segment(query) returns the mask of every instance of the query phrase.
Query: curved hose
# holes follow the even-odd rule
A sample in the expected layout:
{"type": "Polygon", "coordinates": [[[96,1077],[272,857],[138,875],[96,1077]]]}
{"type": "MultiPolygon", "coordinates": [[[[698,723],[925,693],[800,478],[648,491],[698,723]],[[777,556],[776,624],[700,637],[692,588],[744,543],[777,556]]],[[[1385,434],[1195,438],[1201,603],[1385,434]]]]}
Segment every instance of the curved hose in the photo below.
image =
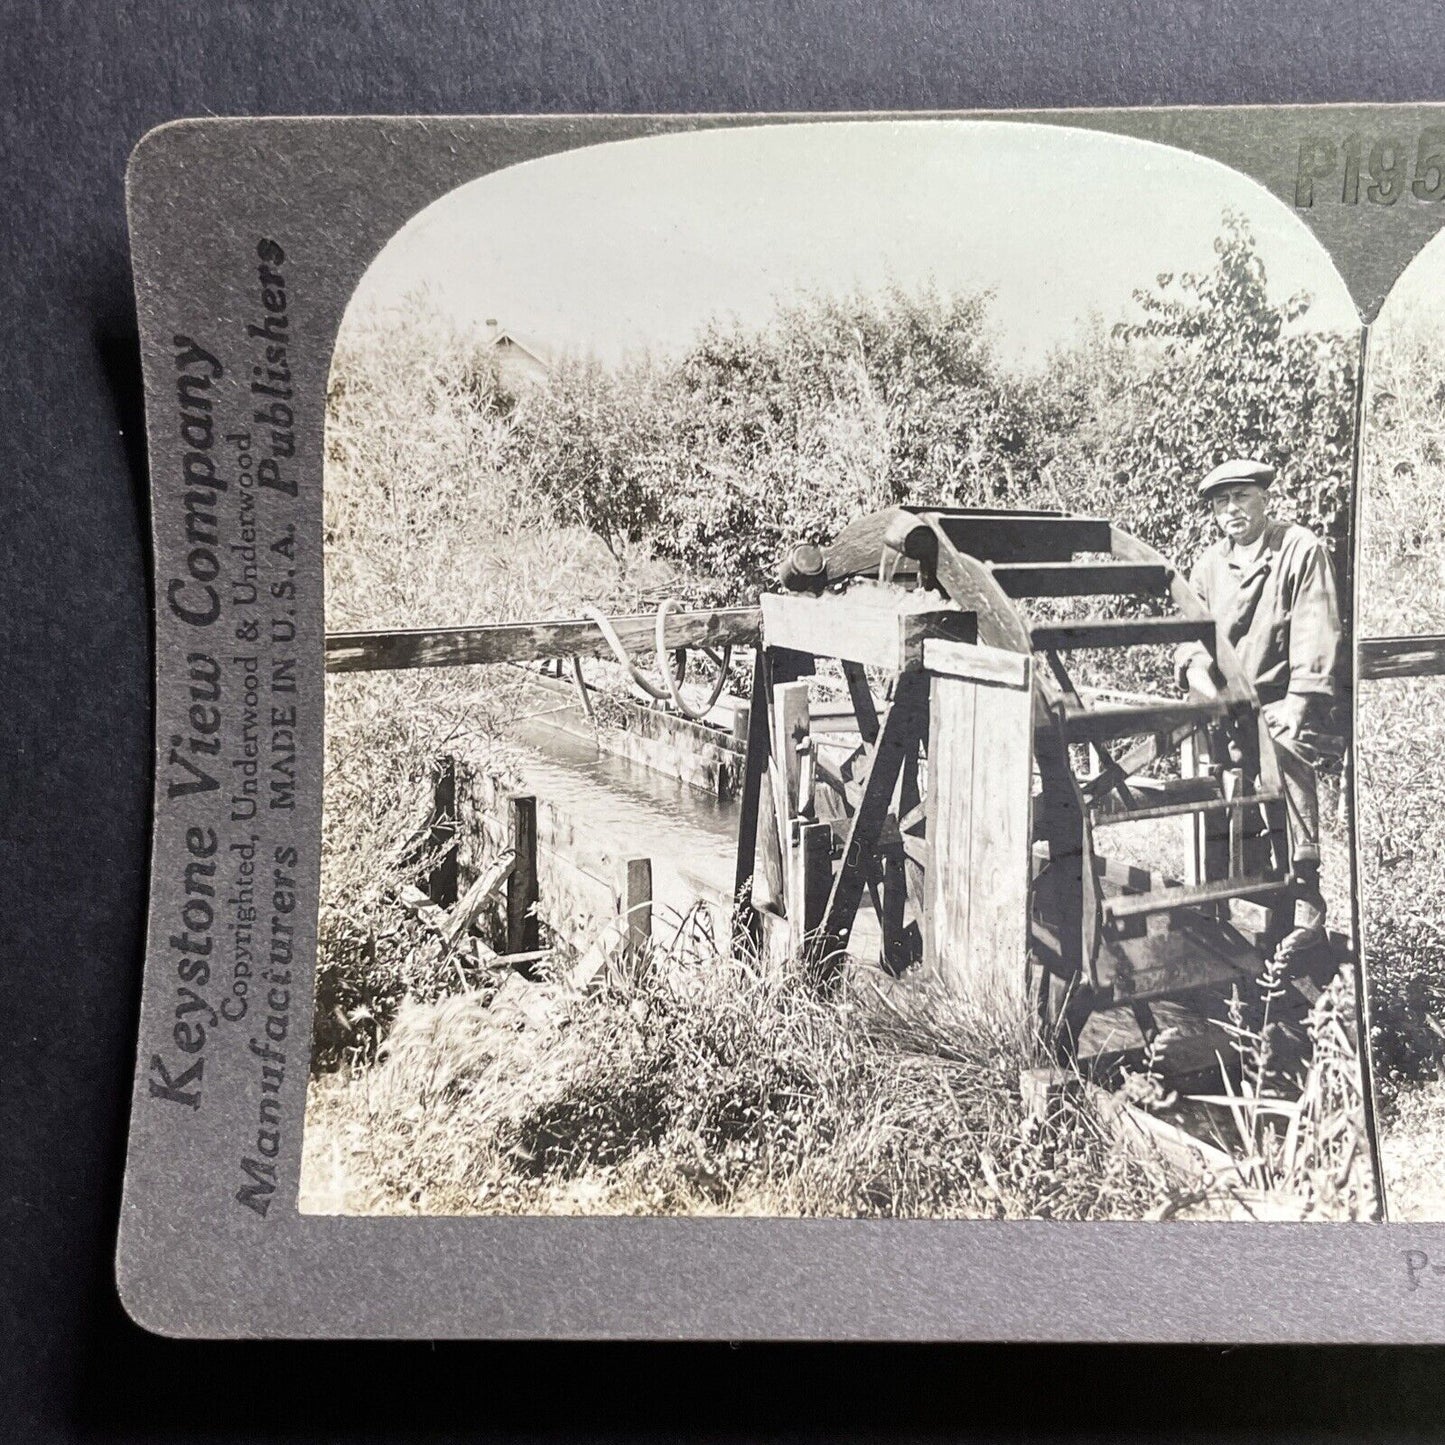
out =
{"type": "Polygon", "coordinates": [[[601,631],[619,665],[623,668],[635,686],[652,699],[671,702],[682,716],[692,721],[701,721],[717,702],[726,684],[728,667],[731,657],[731,643],[725,643],[719,662],[718,676],[706,703],[696,709],[686,701],[680,690],[680,679],[674,674],[669,661],[666,643],[666,620],[676,606],[675,599],[668,598],[659,605],[655,634],[655,644],[659,667],[665,683],[661,688],[634,664],[610,620],[596,608],[585,608],[584,613],[601,631]]]}
{"type": "Polygon", "coordinates": [[[699,710],[686,703],[680,691],[680,678],[674,675],[667,656],[666,637],[666,619],[677,603],[669,597],[659,604],[655,632],[655,639],[658,663],[673,703],[682,715],[691,721],[701,721],[717,702],[726,684],[728,667],[731,656],[731,643],[725,643],[721,657],[717,659],[718,674],[708,699],[699,710]]]}

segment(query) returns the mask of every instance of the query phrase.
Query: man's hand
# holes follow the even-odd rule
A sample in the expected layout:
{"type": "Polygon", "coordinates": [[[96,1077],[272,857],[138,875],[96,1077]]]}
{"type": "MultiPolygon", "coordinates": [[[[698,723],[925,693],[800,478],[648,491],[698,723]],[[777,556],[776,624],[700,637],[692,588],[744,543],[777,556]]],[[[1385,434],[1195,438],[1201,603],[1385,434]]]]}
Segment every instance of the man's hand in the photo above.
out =
{"type": "Polygon", "coordinates": [[[1206,656],[1192,656],[1176,666],[1176,680],[1181,690],[1209,698],[1218,697],[1219,689],[1215,679],[1212,663],[1206,656]]]}
{"type": "Polygon", "coordinates": [[[1278,701],[1264,705],[1261,711],[1271,734],[1282,742],[1294,743],[1309,720],[1311,699],[1308,695],[1291,693],[1278,701]]]}

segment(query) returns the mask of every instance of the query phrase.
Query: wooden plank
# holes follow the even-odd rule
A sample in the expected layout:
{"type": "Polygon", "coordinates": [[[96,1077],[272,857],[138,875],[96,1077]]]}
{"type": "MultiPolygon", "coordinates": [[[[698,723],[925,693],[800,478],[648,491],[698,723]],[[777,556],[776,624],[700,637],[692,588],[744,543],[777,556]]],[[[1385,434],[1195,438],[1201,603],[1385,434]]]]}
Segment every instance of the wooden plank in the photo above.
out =
{"type": "MultiPolygon", "coordinates": [[[[596,623],[588,618],[442,628],[328,633],[325,642],[325,667],[328,673],[519,662],[551,657],[612,655],[611,647],[596,623]]],[[[665,624],[667,649],[756,642],[761,618],[757,608],[734,608],[669,613],[665,624]]],[[[656,613],[609,618],[621,642],[630,653],[656,655],[656,613]]]]}
{"type": "Polygon", "coordinates": [[[537,859],[537,803],[534,796],[512,795],[508,800],[510,847],[516,859],[507,881],[507,953],[534,951],[539,945],[539,928],[534,909],[539,899],[537,859]]]}
{"type": "Polygon", "coordinates": [[[1165,733],[1184,724],[1194,725],[1221,720],[1229,715],[1229,705],[1223,698],[1197,701],[1168,701],[1139,705],[1100,705],[1079,709],[1067,707],[1064,716],[1066,735],[1070,742],[1102,742],[1145,734],[1165,733]]]}
{"type": "Polygon", "coordinates": [[[795,950],[803,950],[823,923],[832,881],[832,826],[826,822],[809,822],[799,825],[797,843],[791,851],[794,876],[789,887],[790,917],[795,919],[795,950]]]}
{"type": "Polygon", "coordinates": [[[1024,690],[1031,685],[1031,659],[1027,654],[975,644],[941,640],[927,640],[923,647],[924,668],[931,673],[944,674],[974,682],[1024,690]]]}
{"type": "Polygon", "coordinates": [[[815,812],[811,797],[800,797],[800,785],[803,775],[803,752],[811,747],[809,708],[809,687],[806,680],[773,685],[772,753],[777,769],[776,775],[781,789],[778,812],[780,828],[785,838],[790,834],[790,822],[797,817],[813,818],[815,812]]]}
{"type": "Polygon", "coordinates": [[[460,901],[451,911],[441,931],[442,941],[447,948],[455,947],[510,876],[517,861],[517,855],[509,849],[501,853],[474,881],[460,901]]]}
{"type": "Polygon", "coordinates": [[[1359,677],[1363,680],[1379,680],[1408,677],[1445,675],[1445,635],[1420,635],[1416,636],[1389,636],[1362,638],[1359,643],[1359,677]]]}
{"type": "Polygon", "coordinates": [[[1106,519],[1060,514],[993,513],[984,511],[940,514],[939,521],[944,534],[960,552],[988,562],[1068,562],[1076,552],[1108,552],[1110,544],[1110,524],[1106,519]]]}
{"type": "Polygon", "coordinates": [[[739,800],[738,841],[733,894],[739,911],[734,927],[735,933],[746,933],[755,947],[759,942],[757,920],[752,911],[759,901],[757,883],[765,839],[761,835],[760,816],[772,814],[770,806],[761,812],[769,749],[768,697],[770,668],[765,649],[759,648],[755,656],[743,779],[739,800]]]}
{"type": "Polygon", "coordinates": [[[799,800],[799,785],[804,770],[800,747],[810,747],[808,685],[806,681],[775,683],[773,691],[770,775],[776,824],[780,847],[784,893],[779,901],[788,920],[794,950],[802,948],[805,932],[802,919],[801,874],[797,856],[798,842],[794,824],[795,819],[813,817],[812,798],[806,799],[806,812],[799,800]]]}
{"type": "Polygon", "coordinates": [[[1121,1094],[1111,1093],[1093,1083],[1085,1083],[1085,1094],[1101,1121],[1108,1125],[1119,1142],[1140,1151],[1146,1158],[1158,1154],[1191,1173],[1210,1173],[1218,1182],[1239,1176],[1240,1166],[1228,1153],[1173,1124],[1131,1104],[1121,1094]]]}
{"type": "Polygon", "coordinates": [[[1007,595],[1014,598],[1098,595],[1155,594],[1167,591],[1169,575],[1167,567],[1152,564],[1113,561],[1081,563],[1011,563],[991,568],[995,580],[1007,595]]]}
{"type": "Polygon", "coordinates": [[[1027,668],[1022,689],[1002,688],[950,676],[935,676],[932,682],[928,815],[929,865],[925,880],[927,910],[931,923],[926,964],[957,998],[1005,1017],[1026,1007],[1026,954],[1029,940],[1030,818],[1033,756],[1031,657],[1019,655],[1027,668]]]}
{"type": "Polygon", "coordinates": [[[929,752],[930,766],[926,829],[930,844],[930,868],[924,880],[925,969],[942,980],[951,993],[967,994],[971,908],[975,894],[970,867],[976,702],[980,687],[964,680],[940,676],[931,679],[929,752]]]}
{"type": "Polygon", "coordinates": [[[1204,642],[1213,635],[1213,621],[1189,617],[1145,617],[1118,619],[1090,619],[1078,622],[1042,625],[1031,628],[1031,639],[1035,650],[1065,651],[1086,648],[1106,648],[1156,644],[1177,644],[1195,641],[1204,642]]]}
{"type": "Polygon", "coordinates": [[[1117,895],[1105,898],[1103,906],[1109,916],[1119,919],[1186,908],[1200,907],[1237,898],[1259,897],[1283,891],[1289,886],[1286,880],[1269,880],[1234,877],[1211,881],[1192,886],[1169,887],[1144,893],[1117,895]]]}
{"type": "Polygon", "coordinates": [[[889,805],[908,749],[916,749],[928,723],[928,681],[921,674],[909,673],[899,679],[894,701],[880,734],[862,796],[851,821],[842,864],[833,882],[821,935],[822,947],[826,952],[845,945],[852,927],[889,805]]]}
{"type": "Polygon", "coordinates": [[[937,637],[970,642],[976,634],[976,619],[954,606],[944,606],[936,595],[892,589],[856,587],[845,594],[816,597],[793,594],[764,594],[761,599],[762,637],[767,647],[786,647],[895,672],[916,671],[922,668],[924,640],[937,637]]]}
{"type": "Polygon", "coordinates": [[[440,934],[446,925],[448,915],[446,909],[429,898],[426,893],[412,885],[403,885],[398,894],[398,899],[404,908],[430,929],[440,934]]]}
{"type": "Polygon", "coordinates": [[[1263,956],[1231,932],[1206,917],[1179,923],[1171,929],[1125,939],[1109,939],[1101,946],[1100,979],[1115,1003],[1176,997],[1191,990],[1214,987],[1257,975],[1263,966],[1263,956]]]}
{"type": "MultiPolygon", "coordinates": [[[[802,652],[758,648],[755,669],[748,750],[749,777],[756,780],[759,796],[756,806],[755,845],[750,871],[754,882],[750,901],[756,910],[781,915],[784,908],[785,882],[782,840],[778,831],[778,814],[772,776],[772,688],[777,684],[792,682],[813,672],[813,657],[802,652]],[[756,759],[757,773],[751,770],[756,759]]],[[[746,816],[740,821],[739,890],[743,882],[747,833],[746,816]]]]}

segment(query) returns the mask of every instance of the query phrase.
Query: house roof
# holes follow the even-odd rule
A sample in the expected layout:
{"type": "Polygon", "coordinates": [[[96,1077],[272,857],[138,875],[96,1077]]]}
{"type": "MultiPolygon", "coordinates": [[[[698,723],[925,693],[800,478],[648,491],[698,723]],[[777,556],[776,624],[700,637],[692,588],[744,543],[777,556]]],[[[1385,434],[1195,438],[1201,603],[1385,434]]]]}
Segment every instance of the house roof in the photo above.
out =
{"type": "Polygon", "coordinates": [[[508,328],[497,326],[487,340],[487,345],[493,349],[506,345],[523,352],[545,368],[550,368],[551,362],[550,349],[543,344],[520,334],[508,328]]]}

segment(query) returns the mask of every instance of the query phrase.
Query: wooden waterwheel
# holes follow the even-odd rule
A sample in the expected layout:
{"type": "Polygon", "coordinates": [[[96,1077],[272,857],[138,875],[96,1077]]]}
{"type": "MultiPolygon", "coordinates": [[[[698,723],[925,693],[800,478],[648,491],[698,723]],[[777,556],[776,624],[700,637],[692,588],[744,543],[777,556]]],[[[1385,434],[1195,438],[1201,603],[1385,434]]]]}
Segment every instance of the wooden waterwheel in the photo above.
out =
{"type": "Polygon", "coordinates": [[[869,951],[892,973],[923,967],[964,998],[1006,1000],[1032,1009],[1049,1034],[1071,1048],[1093,1011],[1128,1004],[1147,1037],[1153,1025],[1148,1003],[1259,972],[1273,922],[1265,905],[1291,888],[1277,761],[1252,688],[1198,598],[1164,557],[1103,520],[1056,513],[898,507],[859,520],[825,548],[797,547],[782,569],[781,589],[762,598],[763,630],[754,677],[737,870],[742,931],[804,951],[823,975],[869,951]],[[1111,650],[1195,641],[1208,649],[1219,685],[1215,695],[1104,702],[1074,685],[1068,659],[1080,649],[1111,650]],[[1106,828],[1167,818],[1183,818],[1194,832],[1184,877],[1110,859],[1097,845],[1106,828]],[[837,660],[852,735],[841,755],[831,749],[808,683],[825,657],[837,660]],[[1151,613],[1030,619],[1030,599],[1144,598],[1151,613]]]}

